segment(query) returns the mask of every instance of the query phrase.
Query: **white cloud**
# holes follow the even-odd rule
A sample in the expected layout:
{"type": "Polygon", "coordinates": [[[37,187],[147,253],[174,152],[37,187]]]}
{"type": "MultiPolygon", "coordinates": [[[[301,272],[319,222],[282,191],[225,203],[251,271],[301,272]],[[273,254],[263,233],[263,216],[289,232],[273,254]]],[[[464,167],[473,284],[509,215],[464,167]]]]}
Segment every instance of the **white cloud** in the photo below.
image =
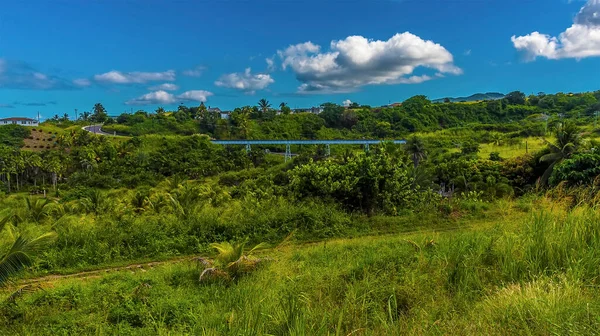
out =
{"type": "Polygon", "coordinates": [[[589,57],[600,56],[600,0],[588,0],[575,17],[573,25],[560,34],[556,37],[540,33],[536,31],[530,34],[523,36],[512,36],[511,40],[514,46],[518,51],[522,52],[526,61],[532,61],[539,57],[544,57],[552,60],[567,58],[573,58],[580,59],[589,57]]]}
{"type": "Polygon", "coordinates": [[[192,69],[184,70],[182,73],[183,75],[191,77],[200,77],[206,69],[204,66],[198,66],[192,69]]]}
{"type": "Polygon", "coordinates": [[[184,92],[179,95],[175,95],[171,93],[161,90],[157,91],[151,92],[125,102],[125,104],[130,105],[142,105],[165,104],[163,105],[173,104],[186,101],[201,102],[206,102],[208,98],[214,94],[208,91],[200,90],[193,90],[184,92]]]}
{"type": "Polygon", "coordinates": [[[150,87],[149,90],[156,91],[164,90],[165,91],[175,91],[179,89],[179,86],[175,84],[171,83],[166,83],[162,84],[150,87]]]}
{"type": "Polygon", "coordinates": [[[470,49],[466,50],[463,54],[466,56],[470,56],[472,52],[472,51],[473,50],[470,49]]]}
{"type": "Polygon", "coordinates": [[[270,72],[275,70],[274,57],[270,57],[272,58],[266,58],[265,60],[267,64],[267,71],[271,71],[270,72]]]}
{"type": "Polygon", "coordinates": [[[350,36],[342,40],[330,42],[330,51],[321,52],[321,47],[311,42],[294,45],[278,52],[284,70],[289,67],[296,75],[297,79],[302,83],[299,88],[299,92],[348,92],[365,85],[392,84],[410,84],[419,83],[434,78],[426,75],[418,76],[412,75],[416,68],[423,67],[435,70],[439,73],[457,75],[462,74],[462,70],[453,64],[453,55],[439,44],[424,40],[413,34],[407,32],[400,34],[396,34],[386,41],[370,40],[361,36],[350,36]]]}
{"type": "Polygon", "coordinates": [[[178,100],[189,101],[202,102],[206,102],[208,98],[209,97],[213,95],[213,93],[207,91],[201,90],[190,90],[192,91],[187,91],[177,96],[178,100]]]}
{"type": "Polygon", "coordinates": [[[131,105],[140,105],[161,104],[171,104],[175,102],[175,96],[172,94],[162,90],[159,90],[145,94],[137,98],[128,101],[124,104],[131,105]]]}
{"type": "Polygon", "coordinates": [[[250,68],[247,68],[244,73],[233,73],[222,75],[215,83],[217,86],[230,88],[246,92],[247,93],[254,93],[255,91],[264,89],[270,84],[274,83],[274,81],[269,74],[252,74],[250,68]]]}
{"type": "Polygon", "coordinates": [[[162,72],[129,72],[125,73],[118,71],[114,70],[103,74],[95,75],[94,79],[99,82],[111,83],[120,84],[143,83],[151,82],[156,81],[174,81],[176,77],[175,71],[171,70],[166,71],[162,72]]]}
{"type": "Polygon", "coordinates": [[[91,85],[91,81],[89,79],[83,78],[79,78],[81,79],[75,79],[73,80],[73,84],[74,84],[81,87],[86,87],[91,85]]]}
{"type": "Polygon", "coordinates": [[[352,101],[348,99],[347,99],[343,101],[342,104],[345,107],[349,107],[352,103],[352,101]]]}

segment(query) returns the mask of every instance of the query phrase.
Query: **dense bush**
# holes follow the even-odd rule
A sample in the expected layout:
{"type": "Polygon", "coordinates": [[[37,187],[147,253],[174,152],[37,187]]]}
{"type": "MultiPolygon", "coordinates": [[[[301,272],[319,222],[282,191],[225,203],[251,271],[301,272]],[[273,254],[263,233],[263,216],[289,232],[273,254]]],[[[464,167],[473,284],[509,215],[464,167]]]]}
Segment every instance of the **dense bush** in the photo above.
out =
{"type": "Polygon", "coordinates": [[[31,131],[28,127],[17,125],[12,124],[10,125],[4,125],[0,127],[0,145],[4,145],[14,147],[19,147],[23,146],[23,140],[31,135],[31,131]]]}
{"type": "Polygon", "coordinates": [[[567,182],[569,185],[590,184],[595,181],[600,174],[600,154],[595,152],[590,153],[583,153],[575,154],[570,158],[563,160],[560,164],[555,167],[553,174],[550,179],[551,184],[555,185],[563,181],[567,182]]]}
{"type": "Polygon", "coordinates": [[[407,165],[402,162],[396,162],[382,150],[382,154],[362,155],[351,158],[345,162],[338,162],[330,160],[319,162],[313,162],[296,168],[290,172],[290,187],[295,195],[300,198],[312,197],[332,199],[342,204],[350,210],[360,210],[371,214],[378,210],[393,214],[404,208],[409,208],[414,201],[417,193],[413,186],[412,179],[409,175],[407,165]]]}

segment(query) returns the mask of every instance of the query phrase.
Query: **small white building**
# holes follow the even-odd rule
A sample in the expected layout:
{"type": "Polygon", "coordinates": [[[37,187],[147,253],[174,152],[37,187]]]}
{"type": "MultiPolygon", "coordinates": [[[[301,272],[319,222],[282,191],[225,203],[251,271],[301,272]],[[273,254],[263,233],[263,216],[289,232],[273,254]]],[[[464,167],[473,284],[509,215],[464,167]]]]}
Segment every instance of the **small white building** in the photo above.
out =
{"type": "Polygon", "coordinates": [[[28,126],[32,127],[35,126],[39,126],[39,124],[38,120],[33,119],[29,118],[19,117],[10,117],[12,118],[8,118],[0,119],[0,126],[7,125],[15,124],[23,126],[28,126]]]}
{"type": "Polygon", "coordinates": [[[319,114],[323,112],[325,108],[321,107],[312,107],[310,108],[301,108],[293,109],[292,112],[295,113],[308,113],[319,114]]]}

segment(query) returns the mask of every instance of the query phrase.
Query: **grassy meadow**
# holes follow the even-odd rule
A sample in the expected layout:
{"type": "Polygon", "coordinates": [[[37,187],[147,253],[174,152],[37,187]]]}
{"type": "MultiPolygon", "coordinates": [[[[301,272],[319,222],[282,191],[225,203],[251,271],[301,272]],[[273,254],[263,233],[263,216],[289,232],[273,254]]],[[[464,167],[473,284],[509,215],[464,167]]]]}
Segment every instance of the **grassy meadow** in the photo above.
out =
{"type": "Polygon", "coordinates": [[[29,293],[2,307],[0,334],[39,335],[73,334],[166,335],[319,335],[484,334],[497,335],[520,334],[593,334],[600,328],[600,302],[598,288],[600,252],[600,213],[595,207],[585,206],[570,208],[545,197],[536,197],[526,201],[501,201],[488,210],[480,209],[474,214],[443,220],[452,223],[451,228],[434,225],[410,232],[365,236],[305,243],[296,241],[258,252],[257,256],[269,259],[253,272],[232,281],[199,282],[200,268],[197,261],[191,260],[159,266],[148,270],[120,271],[89,279],[65,279],[41,284],[42,288],[29,293]]]}

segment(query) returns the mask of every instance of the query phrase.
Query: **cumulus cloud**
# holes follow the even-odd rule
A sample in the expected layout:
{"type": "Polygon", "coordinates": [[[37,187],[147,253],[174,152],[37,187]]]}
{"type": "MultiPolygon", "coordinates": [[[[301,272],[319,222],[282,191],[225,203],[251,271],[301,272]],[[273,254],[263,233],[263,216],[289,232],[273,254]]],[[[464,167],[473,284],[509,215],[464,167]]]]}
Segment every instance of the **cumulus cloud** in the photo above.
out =
{"type": "Polygon", "coordinates": [[[156,81],[174,81],[176,77],[175,71],[169,70],[162,72],[126,72],[126,73],[114,70],[113,70],[106,73],[100,74],[94,76],[94,80],[105,83],[122,84],[129,84],[136,83],[141,84],[156,81]]]}
{"type": "Polygon", "coordinates": [[[176,97],[180,100],[186,101],[205,102],[207,101],[208,97],[212,96],[213,94],[212,92],[201,90],[192,90],[182,93],[176,97]]]}
{"type": "Polygon", "coordinates": [[[206,102],[208,98],[214,94],[208,91],[200,90],[192,90],[184,92],[179,95],[175,95],[171,93],[161,90],[157,91],[151,92],[125,102],[125,104],[130,105],[145,105],[162,104],[166,105],[171,104],[187,101],[200,102],[206,102]]]}
{"type": "Polygon", "coordinates": [[[57,76],[42,73],[25,62],[13,61],[2,59],[0,59],[0,88],[15,89],[49,90],[62,90],[75,89],[76,87],[71,81],[57,76]]]}
{"type": "Polygon", "coordinates": [[[198,66],[192,69],[184,70],[182,73],[183,75],[191,77],[200,77],[206,69],[204,66],[198,66]]]}
{"type": "Polygon", "coordinates": [[[576,16],[572,25],[556,37],[540,33],[536,31],[524,36],[512,36],[511,40],[515,48],[522,53],[526,61],[532,61],[539,57],[555,60],[557,59],[572,58],[580,59],[589,57],[600,56],[600,0],[588,0],[576,16]]]}
{"type": "Polygon", "coordinates": [[[342,40],[330,42],[329,51],[321,51],[321,47],[311,42],[292,45],[285,49],[277,51],[284,70],[290,68],[295,74],[297,79],[302,83],[299,88],[299,92],[349,92],[366,85],[395,84],[415,84],[434,78],[426,75],[417,76],[412,75],[415,69],[420,67],[428,68],[442,74],[462,75],[462,70],[453,63],[453,55],[441,45],[430,41],[424,40],[413,34],[406,32],[401,34],[397,34],[385,41],[368,39],[362,36],[350,36],[342,40]]]}
{"type": "Polygon", "coordinates": [[[263,73],[253,74],[251,72],[251,68],[247,68],[244,73],[233,73],[222,75],[215,83],[215,85],[222,87],[230,88],[246,92],[247,93],[254,93],[255,91],[264,89],[274,82],[274,81],[269,74],[261,74],[263,73]]]}
{"type": "Polygon", "coordinates": [[[342,104],[345,107],[349,107],[352,103],[352,101],[348,99],[347,99],[343,101],[342,104]]]}
{"type": "Polygon", "coordinates": [[[179,86],[175,85],[177,84],[169,83],[166,83],[162,84],[150,87],[149,90],[154,91],[161,91],[159,90],[168,91],[175,91],[179,89],[179,86]]]}

